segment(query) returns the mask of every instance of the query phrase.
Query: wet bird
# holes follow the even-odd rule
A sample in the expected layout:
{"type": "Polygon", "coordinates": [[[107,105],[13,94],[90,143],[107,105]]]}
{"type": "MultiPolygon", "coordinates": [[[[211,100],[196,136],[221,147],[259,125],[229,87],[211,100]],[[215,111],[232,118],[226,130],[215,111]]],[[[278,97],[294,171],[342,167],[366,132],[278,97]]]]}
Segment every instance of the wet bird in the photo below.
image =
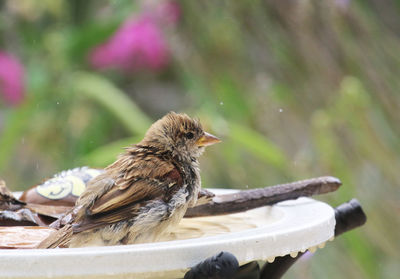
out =
{"type": "Polygon", "coordinates": [[[125,149],[124,153],[113,163],[106,168],[104,173],[93,179],[77,201],[74,208],[53,226],[63,226],[39,244],[38,248],[73,247],[113,245],[140,243],[155,241],[178,224],[188,208],[195,205],[201,188],[200,173],[198,159],[203,152],[206,146],[221,142],[218,138],[204,131],[199,121],[191,118],[185,114],[171,112],[150,126],[142,141],[125,149]]]}

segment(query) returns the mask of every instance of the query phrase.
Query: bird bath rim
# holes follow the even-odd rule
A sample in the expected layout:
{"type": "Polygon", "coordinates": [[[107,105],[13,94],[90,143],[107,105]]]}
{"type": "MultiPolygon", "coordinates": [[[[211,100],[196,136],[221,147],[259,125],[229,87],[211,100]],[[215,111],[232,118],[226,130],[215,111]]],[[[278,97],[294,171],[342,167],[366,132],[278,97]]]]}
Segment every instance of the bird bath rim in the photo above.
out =
{"type": "MultiPolygon", "coordinates": [[[[101,275],[125,276],[122,278],[152,278],[183,277],[184,271],[202,260],[221,251],[228,251],[234,254],[241,264],[255,260],[265,260],[272,261],[277,256],[291,255],[319,245],[333,238],[334,234],[335,222],[334,210],[327,204],[308,198],[300,198],[296,200],[281,202],[273,206],[268,206],[247,211],[246,214],[254,214],[258,212],[268,210],[271,216],[279,217],[279,219],[256,228],[212,236],[190,239],[168,241],[152,243],[120,246],[57,249],[5,250],[0,250],[0,269],[6,278],[39,278],[43,277],[72,278],[81,276],[101,278],[101,275]]],[[[212,189],[213,193],[220,194],[231,193],[235,190],[212,189]]]]}

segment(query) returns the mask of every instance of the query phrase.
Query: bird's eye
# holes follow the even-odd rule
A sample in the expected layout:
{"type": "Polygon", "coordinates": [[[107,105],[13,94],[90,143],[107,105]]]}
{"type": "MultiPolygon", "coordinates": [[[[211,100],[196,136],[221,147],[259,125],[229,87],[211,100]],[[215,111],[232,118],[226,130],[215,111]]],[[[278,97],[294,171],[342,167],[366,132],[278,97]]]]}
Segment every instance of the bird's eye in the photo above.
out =
{"type": "Polygon", "coordinates": [[[195,135],[191,132],[189,132],[185,134],[185,137],[188,139],[192,139],[194,136],[195,135]]]}

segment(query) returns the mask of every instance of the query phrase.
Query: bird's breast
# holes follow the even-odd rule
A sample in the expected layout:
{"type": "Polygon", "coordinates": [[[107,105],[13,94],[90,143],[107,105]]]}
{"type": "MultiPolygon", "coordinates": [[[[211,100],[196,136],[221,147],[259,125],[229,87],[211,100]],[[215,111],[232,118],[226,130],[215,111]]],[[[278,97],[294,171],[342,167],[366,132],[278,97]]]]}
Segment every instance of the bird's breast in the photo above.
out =
{"type": "Polygon", "coordinates": [[[197,161],[191,165],[186,172],[187,174],[186,183],[186,187],[188,195],[187,194],[186,200],[188,204],[189,207],[193,207],[196,204],[199,191],[200,191],[201,187],[200,171],[198,165],[197,161]]]}

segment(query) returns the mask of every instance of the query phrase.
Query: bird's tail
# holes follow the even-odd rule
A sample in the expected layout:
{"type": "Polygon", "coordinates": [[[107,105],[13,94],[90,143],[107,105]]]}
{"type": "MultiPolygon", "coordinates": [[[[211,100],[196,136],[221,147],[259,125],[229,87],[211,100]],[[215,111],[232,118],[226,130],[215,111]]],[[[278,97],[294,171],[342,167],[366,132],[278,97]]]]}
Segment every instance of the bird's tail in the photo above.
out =
{"type": "Polygon", "coordinates": [[[60,247],[60,248],[64,248],[68,247],[73,233],[72,226],[73,225],[68,224],[66,225],[60,229],[52,233],[45,239],[41,242],[40,242],[36,248],[41,249],[48,249],[60,247]]]}

